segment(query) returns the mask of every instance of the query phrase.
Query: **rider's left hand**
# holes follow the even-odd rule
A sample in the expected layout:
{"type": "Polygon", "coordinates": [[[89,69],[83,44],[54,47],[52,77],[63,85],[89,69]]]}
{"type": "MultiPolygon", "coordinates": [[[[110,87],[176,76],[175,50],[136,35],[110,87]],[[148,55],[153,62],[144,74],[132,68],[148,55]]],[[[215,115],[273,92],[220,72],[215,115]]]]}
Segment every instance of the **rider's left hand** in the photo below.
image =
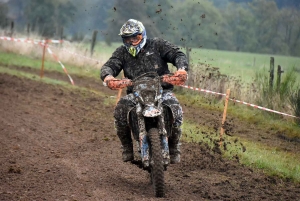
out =
{"type": "Polygon", "coordinates": [[[187,72],[183,69],[181,69],[177,70],[174,74],[175,75],[164,75],[162,80],[164,81],[162,82],[166,82],[173,85],[177,85],[179,86],[184,85],[185,81],[186,81],[188,76],[187,72]]]}
{"type": "Polygon", "coordinates": [[[187,79],[188,75],[186,71],[184,69],[181,69],[177,70],[174,74],[174,76],[177,76],[181,78],[183,83],[184,85],[184,83],[187,79]]]}

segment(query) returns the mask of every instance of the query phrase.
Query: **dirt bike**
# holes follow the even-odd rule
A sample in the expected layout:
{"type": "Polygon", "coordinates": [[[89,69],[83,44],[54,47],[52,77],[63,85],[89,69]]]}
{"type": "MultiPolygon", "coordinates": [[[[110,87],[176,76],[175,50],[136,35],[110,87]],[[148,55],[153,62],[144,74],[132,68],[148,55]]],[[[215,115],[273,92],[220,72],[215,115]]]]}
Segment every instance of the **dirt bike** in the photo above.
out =
{"type": "MultiPolygon", "coordinates": [[[[173,117],[171,109],[166,105],[162,105],[162,98],[163,90],[161,85],[163,77],[158,76],[157,72],[149,72],[138,77],[131,81],[128,86],[133,86],[133,93],[136,102],[136,106],[130,110],[128,117],[130,128],[134,138],[137,142],[138,146],[138,150],[141,160],[141,167],[149,171],[152,184],[153,185],[156,197],[163,197],[165,194],[164,172],[167,168],[170,162],[169,148],[168,141],[168,137],[171,136],[173,117]]],[[[171,76],[164,79],[173,80],[180,79],[182,78],[171,76]]],[[[125,88],[124,84],[119,88],[125,88]]],[[[124,82],[128,83],[128,79],[124,82]]]]}

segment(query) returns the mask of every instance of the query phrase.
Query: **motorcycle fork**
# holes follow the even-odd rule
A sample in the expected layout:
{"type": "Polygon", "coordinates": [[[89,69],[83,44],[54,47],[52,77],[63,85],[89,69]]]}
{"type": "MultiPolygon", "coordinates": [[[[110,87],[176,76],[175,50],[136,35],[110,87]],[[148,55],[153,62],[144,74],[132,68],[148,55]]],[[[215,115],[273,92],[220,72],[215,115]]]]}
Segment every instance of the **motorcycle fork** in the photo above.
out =
{"type": "Polygon", "coordinates": [[[163,162],[166,167],[168,165],[170,161],[169,148],[168,141],[168,137],[166,129],[165,130],[164,116],[163,111],[162,113],[158,118],[159,121],[158,122],[159,132],[161,136],[161,145],[163,158],[163,162]]]}
{"type": "MultiPolygon", "coordinates": [[[[136,110],[137,114],[137,118],[139,127],[139,144],[141,155],[142,163],[145,167],[149,167],[151,160],[150,162],[149,147],[149,139],[147,135],[144,116],[142,114],[142,109],[140,104],[137,104],[136,110]]],[[[161,139],[161,145],[164,165],[166,166],[168,165],[170,160],[169,151],[168,141],[167,132],[165,128],[163,111],[161,115],[157,117],[158,119],[158,128],[161,139]]]]}
{"type": "Polygon", "coordinates": [[[140,104],[137,104],[136,108],[137,118],[139,130],[139,144],[141,155],[142,163],[144,166],[145,167],[149,167],[149,146],[147,134],[145,125],[145,121],[144,117],[142,113],[142,108],[140,104]]]}

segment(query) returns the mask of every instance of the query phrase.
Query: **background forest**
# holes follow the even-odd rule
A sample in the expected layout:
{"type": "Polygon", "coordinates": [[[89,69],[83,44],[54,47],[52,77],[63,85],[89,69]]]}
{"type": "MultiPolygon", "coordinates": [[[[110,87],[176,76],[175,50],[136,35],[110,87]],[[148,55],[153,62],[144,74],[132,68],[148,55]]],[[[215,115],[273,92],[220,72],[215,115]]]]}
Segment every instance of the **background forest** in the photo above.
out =
{"type": "Polygon", "coordinates": [[[0,24],[3,29],[11,29],[11,22],[14,21],[14,29],[24,34],[28,28],[33,32],[46,37],[57,38],[63,27],[65,38],[69,40],[83,39],[85,37],[91,37],[93,30],[98,30],[98,40],[104,40],[109,44],[120,40],[118,33],[122,24],[131,17],[143,22],[146,28],[148,37],[161,37],[179,45],[195,48],[202,47],[208,49],[263,53],[300,56],[300,1],[296,0],[181,0],[125,0],[121,1],[115,0],[110,1],[104,0],[91,0],[87,1],[75,0],[0,0],[0,24]]]}

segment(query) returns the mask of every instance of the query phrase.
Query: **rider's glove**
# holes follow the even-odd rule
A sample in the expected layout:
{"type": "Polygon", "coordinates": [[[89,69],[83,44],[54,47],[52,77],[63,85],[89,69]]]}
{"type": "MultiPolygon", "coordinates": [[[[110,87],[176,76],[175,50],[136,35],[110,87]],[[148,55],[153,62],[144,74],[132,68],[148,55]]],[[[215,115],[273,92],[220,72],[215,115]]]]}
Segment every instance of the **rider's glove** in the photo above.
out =
{"type": "Polygon", "coordinates": [[[180,69],[176,71],[174,75],[175,76],[177,76],[181,78],[183,83],[184,84],[187,79],[188,75],[186,71],[184,69],[180,69]]]}
{"type": "Polygon", "coordinates": [[[103,84],[111,89],[114,90],[122,89],[128,86],[131,86],[132,85],[132,81],[131,80],[126,78],[124,79],[117,79],[110,75],[109,75],[105,77],[103,84]]]}
{"type": "Polygon", "coordinates": [[[184,84],[187,79],[188,74],[187,73],[184,69],[180,69],[173,74],[175,75],[164,75],[163,78],[163,82],[166,82],[173,85],[179,85],[179,86],[184,84]]]}

